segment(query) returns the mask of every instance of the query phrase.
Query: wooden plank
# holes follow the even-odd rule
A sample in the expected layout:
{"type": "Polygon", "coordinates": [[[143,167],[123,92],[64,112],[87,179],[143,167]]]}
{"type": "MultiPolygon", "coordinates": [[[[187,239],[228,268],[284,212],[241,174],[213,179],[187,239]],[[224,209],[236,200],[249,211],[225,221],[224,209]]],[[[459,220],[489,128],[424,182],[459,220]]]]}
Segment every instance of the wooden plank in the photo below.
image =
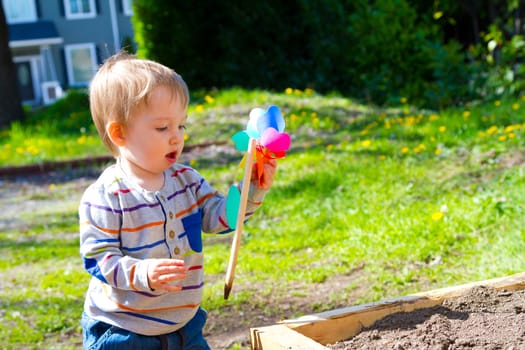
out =
{"type": "Polygon", "coordinates": [[[283,324],[296,331],[321,344],[329,344],[352,337],[360,332],[362,328],[371,326],[377,321],[388,315],[399,312],[409,312],[420,308],[431,307],[440,304],[439,300],[430,299],[422,297],[410,296],[406,297],[393,299],[386,299],[379,302],[360,305],[302,317],[294,320],[288,320],[282,321],[283,324]]]}
{"type": "MultiPolygon", "coordinates": [[[[313,341],[319,345],[328,344],[347,339],[359,333],[363,327],[369,327],[379,320],[391,314],[399,312],[408,312],[418,309],[439,305],[446,299],[460,296],[473,287],[482,285],[499,289],[516,290],[525,289],[525,272],[514,275],[439,289],[414,294],[398,298],[384,300],[377,302],[333,310],[301,317],[296,319],[284,320],[281,324],[313,341]]],[[[279,343],[280,333],[274,335],[269,333],[275,329],[267,327],[265,337],[272,338],[274,343],[279,343]]],[[[290,345],[286,347],[271,347],[267,348],[263,345],[256,350],[293,349],[300,349],[290,345]]],[[[275,328],[276,331],[283,332],[280,328],[275,328]]]]}
{"type": "Polygon", "coordinates": [[[325,350],[326,347],[303,335],[283,325],[278,324],[269,326],[254,328],[250,329],[251,337],[251,350],[290,350],[292,349],[297,350],[325,350]]]}

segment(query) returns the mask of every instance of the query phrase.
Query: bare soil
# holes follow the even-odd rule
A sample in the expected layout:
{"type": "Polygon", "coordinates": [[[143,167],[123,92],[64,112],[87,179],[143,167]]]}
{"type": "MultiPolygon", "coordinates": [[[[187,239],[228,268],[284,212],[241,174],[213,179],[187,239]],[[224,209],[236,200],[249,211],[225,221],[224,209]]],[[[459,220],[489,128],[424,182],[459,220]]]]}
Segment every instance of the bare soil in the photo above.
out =
{"type": "Polygon", "coordinates": [[[381,350],[385,349],[406,350],[479,350],[516,350],[525,349],[525,290],[515,291],[499,291],[493,288],[480,286],[472,289],[459,298],[445,300],[441,306],[394,314],[384,318],[369,328],[365,329],[351,339],[327,346],[329,349],[338,350],[354,349],[381,350]]]}

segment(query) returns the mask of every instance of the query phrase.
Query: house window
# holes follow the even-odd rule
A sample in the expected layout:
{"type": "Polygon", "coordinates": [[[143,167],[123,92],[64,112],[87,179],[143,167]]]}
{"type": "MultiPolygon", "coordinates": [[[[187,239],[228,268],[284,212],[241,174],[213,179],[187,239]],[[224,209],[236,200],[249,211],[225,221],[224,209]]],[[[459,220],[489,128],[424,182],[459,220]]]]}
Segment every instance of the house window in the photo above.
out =
{"type": "Polygon", "coordinates": [[[95,51],[95,45],[92,43],[83,44],[67,45],[65,48],[65,56],[66,60],[68,81],[70,86],[87,86],[94,74],[97,68],[97,64],[95,51]]]}
{"type": "Polygon", "coordinates": [[[96,16],[96,10],[94,0],[64,0],[65,14],[66,12],[66,18],[71,19],[75,19],[92,18],[96,16]]]}
{"type": "Polygon", "coordinates": [[[7,23],[11,24],[25,22],[35,22],[37,19],[37,15],[35,3],[35,0],[2,0],[3,7],[6,15],[7,23]]]}
{"type": "Polygon", "coordinates": [[[122,0],[122,4],[123,12],[125,15],[131,16],[133,13],[132,5],[133,1],[134,0],[122,0]]]}

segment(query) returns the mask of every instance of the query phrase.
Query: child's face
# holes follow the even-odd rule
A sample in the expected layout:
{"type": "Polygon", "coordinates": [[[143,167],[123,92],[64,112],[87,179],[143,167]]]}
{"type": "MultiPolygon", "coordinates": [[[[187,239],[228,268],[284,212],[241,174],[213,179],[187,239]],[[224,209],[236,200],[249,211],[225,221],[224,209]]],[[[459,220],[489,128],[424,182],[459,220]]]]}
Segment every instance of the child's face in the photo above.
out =
{"type": "Polygon", "coordinates": [[[120,149],[120,155],[136,176],[146,179],[149,177],[162,174],[167,168],[178,160],[184,147],[184,136],[187,113],[186,107],[178,96],[166,87],[161,86],[154,89],[149,97],[147,104],[143,104],[132,111],[130,121],[124,131],[124,144],[120,149]]]}

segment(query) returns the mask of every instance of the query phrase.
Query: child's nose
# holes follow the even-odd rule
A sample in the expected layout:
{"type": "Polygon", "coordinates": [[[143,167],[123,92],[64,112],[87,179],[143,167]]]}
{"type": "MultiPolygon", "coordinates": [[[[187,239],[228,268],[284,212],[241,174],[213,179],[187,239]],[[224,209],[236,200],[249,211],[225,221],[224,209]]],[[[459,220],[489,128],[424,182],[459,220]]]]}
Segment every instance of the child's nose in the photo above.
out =
{"type": "Polygon", "coordinates": [[[170,138],[170,144],[173,145],[180,143],[184,138],[183,133],[179,132],[181,131],[177,131],[173,133],[170,138]]]}

